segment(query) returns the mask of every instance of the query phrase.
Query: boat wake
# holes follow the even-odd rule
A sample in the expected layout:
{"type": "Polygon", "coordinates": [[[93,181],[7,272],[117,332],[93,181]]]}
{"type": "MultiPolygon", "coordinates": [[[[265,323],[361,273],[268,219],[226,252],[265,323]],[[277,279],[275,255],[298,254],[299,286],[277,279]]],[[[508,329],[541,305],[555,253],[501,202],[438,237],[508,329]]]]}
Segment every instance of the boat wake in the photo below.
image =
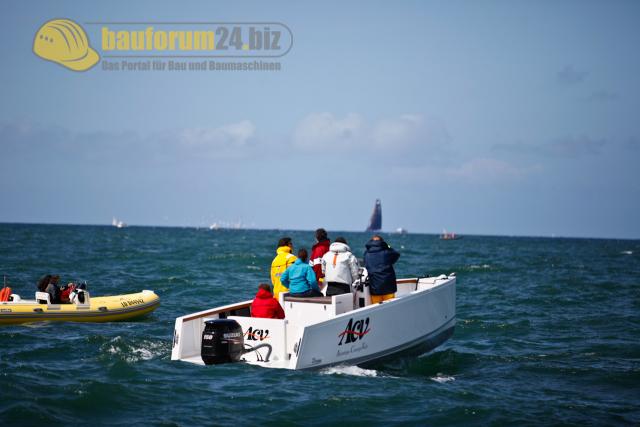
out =
{"type": "Polygon", "coordinates": [[[324,375],[343,375],[363,377],[378,377],[383,376],[378,371],[371,369],[367,369],[361,368],[357,366],[335,366],[327,368],[321,370],[320,373],[324,375]]]}
{"type": "Polygon", "coordinates": [[[450,382],[455,381],[455,377],[446,375],[439,373],[435,376],[430,378],[430,380],[440,383],[446,383],[450,382]]]}
{"type": "Polygon", "coordinates": [[[626,251],[622,251],[621,254],[630,255],[634,254],[633,253],[633,251],[629,250],[624,250],[626,251]]]}
{"type": "Polygon", "coordinates": [[[158,342],[150,340],[144,340],[134,343],[129,341],[122,337],[118,336],[109,341],[109,343],[105,344],[105,352],[128,363],[133,363],[141,361],[150,360],[167,353],[166,344],[162,342],[158,342]]]}

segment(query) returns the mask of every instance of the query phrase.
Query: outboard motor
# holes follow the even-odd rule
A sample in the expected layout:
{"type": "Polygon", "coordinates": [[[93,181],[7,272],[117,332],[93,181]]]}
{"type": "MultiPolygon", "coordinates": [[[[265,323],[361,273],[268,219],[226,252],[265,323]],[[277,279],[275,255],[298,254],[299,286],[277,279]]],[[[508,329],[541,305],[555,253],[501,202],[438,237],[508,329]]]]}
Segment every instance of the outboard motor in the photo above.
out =
{"type": "Polygon", "coordinates": [[[217,319],[205,322],[205,327],[202,335],[201,350],[201,356],[203,361],[206,365],[227,363],[239,361],[244,351],[244,339],[242,329],[240,325],[237,321],[230,319],[217,319]]]}

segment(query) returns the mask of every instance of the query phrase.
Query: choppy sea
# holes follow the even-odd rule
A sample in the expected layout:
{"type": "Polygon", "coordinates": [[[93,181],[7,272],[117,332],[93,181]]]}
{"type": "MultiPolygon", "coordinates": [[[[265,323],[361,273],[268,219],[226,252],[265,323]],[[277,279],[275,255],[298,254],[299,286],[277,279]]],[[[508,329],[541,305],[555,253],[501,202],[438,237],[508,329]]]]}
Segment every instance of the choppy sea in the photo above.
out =
{"type": "MultiPolygon", "coordinates": [[[[623,240],[467,236],[460,240],[442,242],[436,235],[385,235],[389,243],[403,255],[395,268],[400,278],[455,272],[457,276],[457,325],[453,338],[433,351],[417,358],[392,361],[366,368],[347,366],[308,372],[267,369],[239,364],[205,367],[169,361],[174,319],[180,315],[253,297],[258,283],[267,280],[278,237],[291,235],[297,248],[314,244],[312,231],[207,230],[209,229],[0,224],[0,275],[6,275],[15,293],[32,298],[37,278],[48,273],[58,273],[64,281],[86,280],[92,295],[111,295],[151,289],[160,295],[163,304],[150,316],[139,321],[101,324],[40,323],[17,326],[0,326],[0,426],[104,425],[109,426],[152,425],[156,426],[241,425],[636,425],[640,424],[640,240],[623,240]]],[[[356,254],[361,256],[368,234],[330,232],[330,237],[345,236],[356,254]]]]}

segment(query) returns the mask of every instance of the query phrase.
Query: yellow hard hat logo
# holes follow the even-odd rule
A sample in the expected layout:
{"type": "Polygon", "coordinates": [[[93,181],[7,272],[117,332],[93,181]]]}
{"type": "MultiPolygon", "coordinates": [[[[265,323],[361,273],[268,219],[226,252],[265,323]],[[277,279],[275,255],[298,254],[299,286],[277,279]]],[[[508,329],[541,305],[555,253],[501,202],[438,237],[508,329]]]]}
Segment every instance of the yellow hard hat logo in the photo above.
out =
{"type": "Polygon", "coordinates": [[[33,50],[35,54],[44,59],[57,63],[75,71],[86,71],[95,65],[99,59],[99,55],[90,47],[88,38],[83,28],[73,21],[66,19],[56,19],[46,22],[37,32],[34,41],[33,50]]]}

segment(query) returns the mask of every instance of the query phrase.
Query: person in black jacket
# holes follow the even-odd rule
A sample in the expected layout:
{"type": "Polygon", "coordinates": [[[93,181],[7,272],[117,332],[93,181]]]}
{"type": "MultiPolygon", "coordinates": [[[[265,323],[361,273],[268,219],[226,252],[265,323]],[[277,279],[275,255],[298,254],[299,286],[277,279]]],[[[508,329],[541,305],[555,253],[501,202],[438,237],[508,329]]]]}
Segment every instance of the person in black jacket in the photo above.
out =
{"type": "Polygon", "coordinates": [[[52,276],[49,274],[47,274],[40,279],[37,284],[37,290],[40,292],[45,292],[48,285],[50,281],[52,276]]]}
{"type": "Polygon", "coordinates": [[[60,297],[61,291],[58,284],[59,282],[60,276],[56,275],[52,275],[50,282],[45,291],[50,294],[50,300],[52,304],[61,304],[60,297]]]}
{"type": "Polygon", "coordinates": [[[372,304],[377,303],[394,298],[397,288],[395,271],[393,265],[399,259],[400,255],[398,252],[390,248],[386,242],[379,235],[374,235],[366,245],[364,256],[365,267],[368,273],[371,297],[372,304]]]}

